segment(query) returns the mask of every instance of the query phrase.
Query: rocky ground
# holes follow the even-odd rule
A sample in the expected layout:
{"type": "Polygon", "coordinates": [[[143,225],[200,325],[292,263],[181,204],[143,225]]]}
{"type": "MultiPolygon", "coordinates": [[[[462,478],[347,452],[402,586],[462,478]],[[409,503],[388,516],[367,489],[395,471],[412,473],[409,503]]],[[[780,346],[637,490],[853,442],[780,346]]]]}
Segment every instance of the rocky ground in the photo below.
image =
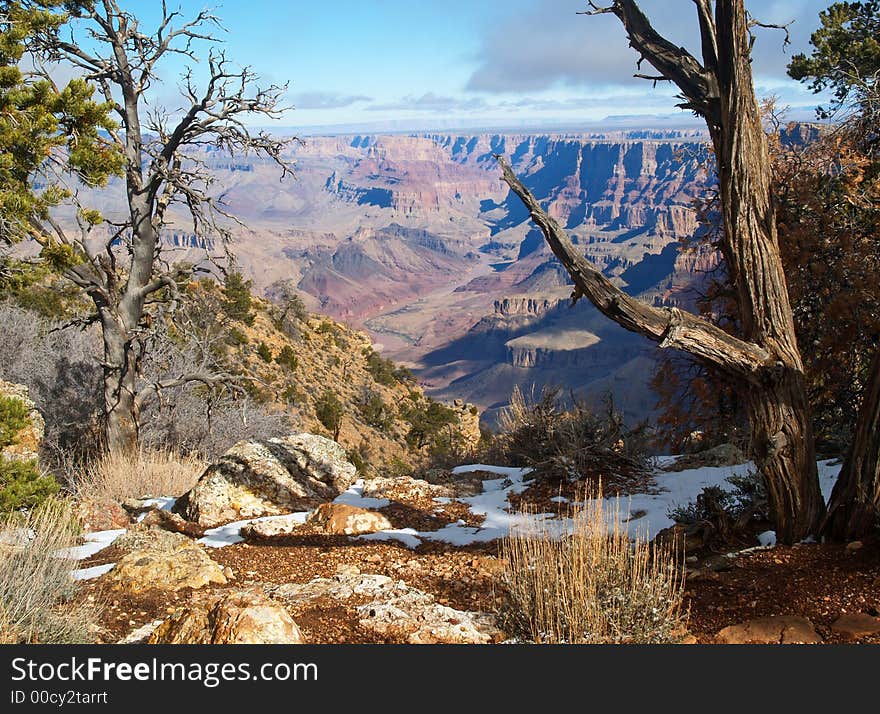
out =
{"type": "MultiPolygon", "coordinates": [[[[428,481],[404,477],[357,482],[343,465],[323,463],[321,471],[310,474],[342,492],[331,502],[306,505],[310,510],[288,516],[261,513],[259,487],[246,502],[250,518],[211,529],[166,510],[131,515],[141,521],[93,546],[80,565],[86,575],[101,575],[83,581],[80,597],[102,607],[100,642],[147,642],[470,643],[486,644],[510,641],[495,618],[504,597],[497,537],[521,519],[510,504],[547,513],[559,513],[576,495],[555,495],[530,483],[524,471],[485,467],[427,474],[428,481]]],[[[851,642],[880,643],[880,542],[745,549],[736,553],[689,542],[685,604],[690,610],[687,642],[851,642]]],[[[652,527],[665,525],[656,510],[671,494],[659,477],[650,494],[634,496],[623,519],[634,527],[653,518],[652,527]]],[[[209,491],[214,504],[236,494],[223,488],[223,468],[214,468],[209,491]]],[[[184,501],[183,512],[207,496],[196,488],[184,501]]],[[[663,476],[687,481],[692,471],[663,476]]],[[[237,497],[220,505],[227,509],[242,501],[237,497]]]]}

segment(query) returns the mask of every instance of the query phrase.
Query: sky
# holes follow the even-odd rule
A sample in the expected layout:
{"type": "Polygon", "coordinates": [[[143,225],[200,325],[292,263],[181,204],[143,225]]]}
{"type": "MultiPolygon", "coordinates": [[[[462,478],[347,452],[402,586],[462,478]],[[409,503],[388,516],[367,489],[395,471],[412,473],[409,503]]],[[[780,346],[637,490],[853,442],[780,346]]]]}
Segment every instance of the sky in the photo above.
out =
{"type": "MultiPolygon", "coordinates": [[[[223,21],[226,52],[233,61],[251,66],[266,83],[289,83],[287,102],[292,107],[275,126],[301,130],[421,130],[451,128],[549,127],[623,123],[638,126],[688,122],[690,116],[675,109],[674,87],[633,78],[637,56],[629,47],[618,19],[609,15],[590,17],[576,14],[588,8],[583,0],[228,0],[208,5],[223,21]]],[[[820,100],[784,73],[793,53],[809,51],[809,37],[818,24],[818,14],[831,0],[746,0],[751,14],[763,23],[791,24],[792,45],[784,49],[782,31],[758,29],[753,61],[758,95],[776,95],[790,110],[790,119],[811,119],[820,100]]],[[[642,0],[641,5],[661,33],[698,56],[695,7],[692,0],[642,0]]],[[[173,104],[181,64],[175,59],[161,69],[162,86],[156,88],[158,103],[173,104]]],[[[157,0],[120,0],[141,19],[145,30],[156,17],[157,0]]],[[[189,17],[206,7],[204,2],[193,0],[168,1],[189,17]]]]}

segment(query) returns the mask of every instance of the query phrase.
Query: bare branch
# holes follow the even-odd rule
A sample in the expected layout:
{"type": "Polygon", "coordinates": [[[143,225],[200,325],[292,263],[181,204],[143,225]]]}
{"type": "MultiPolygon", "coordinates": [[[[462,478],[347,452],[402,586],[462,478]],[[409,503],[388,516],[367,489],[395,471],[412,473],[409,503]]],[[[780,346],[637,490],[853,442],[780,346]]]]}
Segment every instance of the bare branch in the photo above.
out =
{"type": "Polygon", "coordinates": [[[587,297],[602,313],[628,330],[642,335],[666,348],[674,348],[684,351],[716,366],[728,374],[755,382],[759,381],[762,371],[774,364],[768,352],[757,345],[738,339],[710,323],[677,309],[659,309],[632,298],[615,286],[580,254],[559,224],[543,210],[533,195],[516,176],[509,164],[503,157],[496,155],[503,172],[503,179],[529,210],[532,219],[541,230],[553,252],[560,260],[574,281],[577,294],[587,297]]]}

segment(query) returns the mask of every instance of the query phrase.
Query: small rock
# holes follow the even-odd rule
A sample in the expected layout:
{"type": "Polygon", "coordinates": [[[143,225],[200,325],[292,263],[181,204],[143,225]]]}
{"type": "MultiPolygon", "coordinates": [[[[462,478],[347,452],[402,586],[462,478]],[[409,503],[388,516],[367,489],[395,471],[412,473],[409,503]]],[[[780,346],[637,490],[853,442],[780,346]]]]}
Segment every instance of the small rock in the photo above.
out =
{"type": "Polygon", "coordinates": [[[863,637],[880,634],[880,618],[861,613],[843,614],[832,626],[831,630],[847,639],[859,639],[863,637]]]}
{"type": "Polygon", "coordinates": [[[303,637],[294,620],[284,608],[268,599],[265,593],[257,588],[214,595],[195,600],[176,612],[158,627],[149,638],[148,644],[303,644],[303,637]]]}
{"type": "Polygon", "coordinates": [[[306,522],[327,535],[356,535],[372,533],[391,529],[392,525],[386,517],[378,513],[344,504],[329,503],[320,505],[309,517],[306,522]]]}
{"type": "Polygon", "coordinates": [[[259,520],[249,523],[241,528],[240,535],[247,540],[261,540],[268,539],[279,536],[290,535],[303,525],[300,517],[278,517],[265,520],[259,520]]]}
{"type": "Polygon", "coordinates": [[[846,550],[850,552],[856,552],[860,550],[864,547],[864,543],[861,541],[853,541],[846,546],[846,550]]]}
{"type": "Polygon", "coordinates": [[[75,507],[75,514],[78,520],[82,525],[84,532],[89,533],[122,529],[127,529],[131,524],[131,520],[127,511],[119,504],[109,499],[101,499],[85,498],[77,501],[75,507]]]}
{"type": "Polygon", "coordinates": [[[794,616],[777,616],[754,619],[744,623],[727,627],[720,631],[717,636],[717,640],[723,644],[818,644],[822,642],[821,638],[816,632],[812,623],[806,618],[794,616]]]}

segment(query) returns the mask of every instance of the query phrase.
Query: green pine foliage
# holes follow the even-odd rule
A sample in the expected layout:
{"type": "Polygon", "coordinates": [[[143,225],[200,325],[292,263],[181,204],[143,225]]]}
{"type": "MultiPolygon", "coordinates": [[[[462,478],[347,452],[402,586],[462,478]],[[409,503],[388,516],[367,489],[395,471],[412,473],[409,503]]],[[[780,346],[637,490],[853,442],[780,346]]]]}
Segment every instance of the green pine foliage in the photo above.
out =
{"type": "MultiPolygon", "coordinates": [[[[19,461],[0,456],[0,513],[14,512],[24,508],[34,508],[59,491],[59,486],[53,477],[41,473],[35,460],[27,461],[19,461]]],[[[19,399],[0,395],[0,449],[15,445],[18,434],[30,424],[29,408],[19,399]]]]}
{"type": "MultiPolygon", "coordinates": [[[[112,175],[121,175],[124,158],[105,135],[119,128],[111,117],[112,105],[94,100],[95,86],[77,77],[60,89],[46,79],[36,79],[22,72],[20,64],[34,35],[56,35],[67,18],[61,10],[72,3],[59,0],[31,0],[27,2],[0,2],[0,213],[3,217],[0,236],[5,242],[17,242],[31,237],[44,245],[51,245],[51,240],[34,229],[32,219],[45,219],[51,209],[72,196],[65,173],[90,186],[104,186],[112,175]]],[[[92,210],[82,215],[87,223],[101,222],[101,216],[92,210]]]]}
{"type": "Polygon", "coordinates": [[[240,272],[228,272],[224,280],[224,298],[222,302],[222,308],[227,317],[234,321],[240,322],[248,326],[253,326],[256,317],[252,311],[253,305],[253,300],[251,291],[252,285],[251,281],[246,281],[240,272]]]}

